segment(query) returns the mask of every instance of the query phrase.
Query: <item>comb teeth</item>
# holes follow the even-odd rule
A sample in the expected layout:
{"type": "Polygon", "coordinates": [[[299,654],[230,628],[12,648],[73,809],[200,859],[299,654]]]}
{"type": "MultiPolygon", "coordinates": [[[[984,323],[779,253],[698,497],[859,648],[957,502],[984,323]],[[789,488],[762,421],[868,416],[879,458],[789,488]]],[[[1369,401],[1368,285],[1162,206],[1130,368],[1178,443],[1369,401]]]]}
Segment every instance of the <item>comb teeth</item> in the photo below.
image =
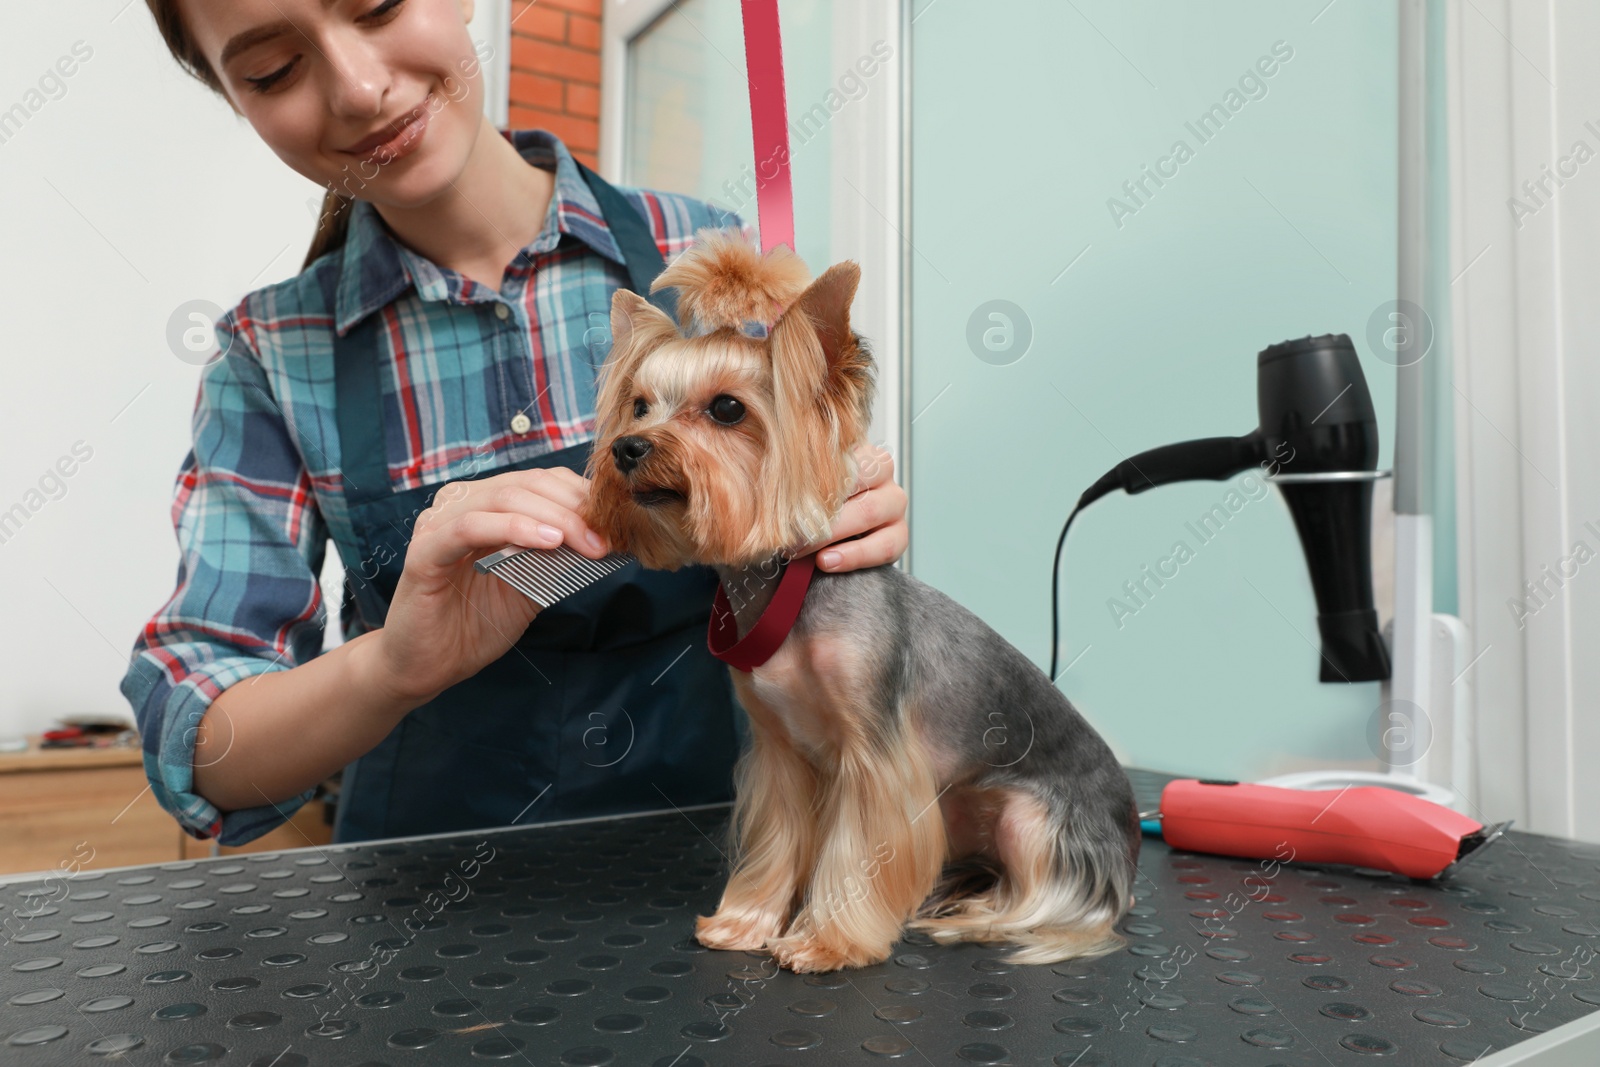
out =
{"type": "Polygon", "coordinates": [[[591,560],[563,544],[551,550],[507,548],[475,561],[474,566],[481,573],[493,574],[544,608],[589,586],[633,562],[635,557],[625,553],[612,553],[599,560],[591,560]]]}

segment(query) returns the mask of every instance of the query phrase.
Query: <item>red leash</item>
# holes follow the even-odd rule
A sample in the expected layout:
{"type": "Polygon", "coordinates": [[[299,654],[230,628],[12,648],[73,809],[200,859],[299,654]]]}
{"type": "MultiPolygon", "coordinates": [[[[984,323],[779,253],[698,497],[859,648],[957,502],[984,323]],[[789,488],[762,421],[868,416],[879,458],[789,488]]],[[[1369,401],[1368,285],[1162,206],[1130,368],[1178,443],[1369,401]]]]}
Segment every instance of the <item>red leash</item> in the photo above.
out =
{"type": "MultiPolygon", "coordinates": [[[[783,244],[794,250],[793,201],[781,42],[777,0],[741,0],[757,184],[758,222],[763,253],[783,244]]],[[[708,646],[713,655],[735,668],[747,672],[765,663],[784,642],[798,617],[815,568],[814,552],[787,562],[771,602],[744,638],[739,640],[733,610],[724,589],[719,584],[708,630],[708,646]]]]}
{"type": "Polygon", "coordinates": [[[780,27],[777,0],[741,0],[757,183],[758,221],[763,253],[783,243],[794,251],[793,201],[780,27]]]}

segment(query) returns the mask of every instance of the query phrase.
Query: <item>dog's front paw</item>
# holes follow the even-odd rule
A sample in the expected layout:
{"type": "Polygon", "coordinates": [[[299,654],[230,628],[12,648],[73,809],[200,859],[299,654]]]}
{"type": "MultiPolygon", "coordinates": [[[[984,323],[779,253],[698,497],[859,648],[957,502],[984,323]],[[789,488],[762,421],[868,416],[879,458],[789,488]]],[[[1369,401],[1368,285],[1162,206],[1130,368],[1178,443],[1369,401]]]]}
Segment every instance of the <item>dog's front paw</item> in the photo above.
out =
{"type": "Polygon", "coordinates": [[[863,967],[886,960],[890,953],[887,947],[881,949],[865,946],[828,943],[808,934],[792,934],[769,942],[767,947],[781,966],[797,973],[828,972],[850,967],[863,967]]]}
{"type": "Polygon", "coordinates": [[[741,951],[759,951],[781,931],[782,919],[757,912],[734,912],[723,909],[711,916],[696,916],[696,939],[704,946],[711,949],[741,951]]]}

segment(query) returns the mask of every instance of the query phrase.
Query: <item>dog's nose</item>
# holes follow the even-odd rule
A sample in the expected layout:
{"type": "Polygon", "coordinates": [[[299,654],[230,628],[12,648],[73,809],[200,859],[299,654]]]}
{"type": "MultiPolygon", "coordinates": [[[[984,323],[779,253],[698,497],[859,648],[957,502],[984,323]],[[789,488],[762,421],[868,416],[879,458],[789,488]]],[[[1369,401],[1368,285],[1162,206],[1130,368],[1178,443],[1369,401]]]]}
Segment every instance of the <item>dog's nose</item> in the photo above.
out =
{"type": "Polygon", "coordinates": [[[617,439],[613,444],[611,450],[617,468],[624,474],[631,472],[637,465],[652,449],[652,444],[644,437],[629,435],[617,439]]]}

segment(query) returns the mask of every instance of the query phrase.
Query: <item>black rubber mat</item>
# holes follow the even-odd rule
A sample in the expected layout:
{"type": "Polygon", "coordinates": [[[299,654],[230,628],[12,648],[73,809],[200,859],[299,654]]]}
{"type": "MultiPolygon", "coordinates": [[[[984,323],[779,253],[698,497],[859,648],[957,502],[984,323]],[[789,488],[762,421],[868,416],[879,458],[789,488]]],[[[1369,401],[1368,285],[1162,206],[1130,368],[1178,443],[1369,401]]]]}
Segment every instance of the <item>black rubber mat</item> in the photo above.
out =
{"type": "MultiPolygon", "coordinates": [[[[1600,933],[1600,847],[1513,832],[1442,887],[1351,869],[1284,867],[1178,853],[1147,839],[1127,951],[1086,964],[1014,967],[996,947],[938,947],[908,936],[888,963],[858,971],[803,977],[779,971],[763,956],[705,951],[691,939],[693,915],[711,911],[722,887],[721,809],[398,843],[221,859],[2,886],[5,941],[0,947],[0,1064],[92,1063],[99,1057],[133,1064],[400,1065],[486,1062],[674,1067],[863,1064],[1242,1065],[1459,1064],[1590,1012],[1600,1003],[1592,956],[1600,933]]],[[[1140,775],[1141,790],[1158,789],[1160,778],[1140,775]]]]}

